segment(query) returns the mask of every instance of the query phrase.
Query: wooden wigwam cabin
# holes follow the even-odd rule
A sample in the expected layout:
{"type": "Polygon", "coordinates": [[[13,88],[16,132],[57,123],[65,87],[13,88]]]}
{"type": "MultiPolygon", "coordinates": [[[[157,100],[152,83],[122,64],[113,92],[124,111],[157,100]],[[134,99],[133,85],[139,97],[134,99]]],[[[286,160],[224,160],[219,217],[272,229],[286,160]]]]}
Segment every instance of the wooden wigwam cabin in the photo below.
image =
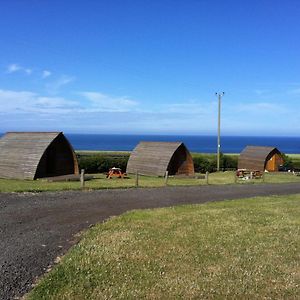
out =
{"type": "Polygon", "coordinates": [[[271,172],[275,172],[279,170],[279,166],[284,163],[283,157],[281,153],[278,149],[273,147],[251,146],[247,146],[241,153],[239,157],[238,166],[239,169],[246,169],[252,171],[259,171],[263,172],[266,171],[271,172]]]}
{"type": "Polygon", "coordinates": [[[145,175],[164,176],[167,170],[169,175],[194,175],[194,165],[192,157],[190,153],[184,144],[180,142],[140,142],[133,151],[130,156],[127,166],[127,173],[133,173],[137,172],[140,174],[145,175]]]}
{"type": "Polygon", "coordinates": [[[0,178],[31,179],[31,180],[39,178],[73,174],[78,174],[78,162],[74,150],[62,132],[7,132],[0,140],[0,178]]]}

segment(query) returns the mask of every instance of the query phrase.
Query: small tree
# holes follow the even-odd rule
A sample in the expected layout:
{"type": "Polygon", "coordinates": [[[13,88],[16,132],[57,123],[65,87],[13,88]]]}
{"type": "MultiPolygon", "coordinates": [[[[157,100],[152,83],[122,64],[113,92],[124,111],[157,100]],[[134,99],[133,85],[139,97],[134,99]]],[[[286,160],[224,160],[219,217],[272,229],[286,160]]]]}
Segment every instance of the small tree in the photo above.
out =
{"type": "Polygon", "coordinates": [[[290,170],[294,169],[294,165],[292,159],[288,156],[286,154],[282,153],[283,161],[284,161],[283,166],[284,170],[290,170]]]}

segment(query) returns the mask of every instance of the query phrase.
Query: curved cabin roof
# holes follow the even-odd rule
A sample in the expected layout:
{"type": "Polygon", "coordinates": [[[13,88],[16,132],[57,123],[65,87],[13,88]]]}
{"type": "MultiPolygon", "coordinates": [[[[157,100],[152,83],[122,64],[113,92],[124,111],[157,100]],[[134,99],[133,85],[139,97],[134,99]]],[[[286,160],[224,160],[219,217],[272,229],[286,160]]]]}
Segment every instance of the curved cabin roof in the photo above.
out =
{"type": "Polygon", "coordinates": [[[30,179],[78,173],[78,163],[73,148],[65,137],[62,132],[7,132],[0,140],[0,177],[3,178],[30,179]]]}
{"type": "Polygon", "coordinates": [[[137,170],[139,174],[146,175],[164,176],[166,171],[168,171],[170,175],[180,174],[193,175],[194,173],[194,165],[193,160],[188,150],[184,144],[180,142],[140,142],[133,151],[130,156],[127,166],[127,173],[135,173],[137,170]]]}
{"type": "Polygon", "coordinates": [[[255,146],[247,146],[241,153],[239,157],[238,164],[238,168],[240,169],[244,169],[255,170],[264,171],[266,167],[267,161],[276,154],[280,155],[281,156],[282,155],[280,151],[276,148],[275,147],[255,146]]]}

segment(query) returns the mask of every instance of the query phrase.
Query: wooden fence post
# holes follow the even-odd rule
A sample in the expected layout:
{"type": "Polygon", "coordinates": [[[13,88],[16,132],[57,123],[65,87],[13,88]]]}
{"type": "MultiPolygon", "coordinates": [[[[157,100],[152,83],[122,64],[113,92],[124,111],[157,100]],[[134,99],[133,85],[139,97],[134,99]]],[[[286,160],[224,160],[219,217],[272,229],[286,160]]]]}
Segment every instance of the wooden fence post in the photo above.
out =
{"type": "Polygon", "coordinates": [[[208,170],[205,174],[205,178],[207,186],[209,183],[209,173],[208,170]]]}
{"type": "Polygon", "coordinates": [[[167,187],[168,183],[168,171],[166,171],[165,174],[165,184],[167,187]]]}
{"type": "Polygon", "coordinates": [[[139,175],[138,170],[136,170],[135,181],[135,187],[138,187],[139,185],[139,175]]]}
{"type": "Polygon", "coordinates": [[[80,180],[81,189],[84,189],[85,185],[85,177],[84,179],[85,170],[83,169],[81,169],[80,180]]]}

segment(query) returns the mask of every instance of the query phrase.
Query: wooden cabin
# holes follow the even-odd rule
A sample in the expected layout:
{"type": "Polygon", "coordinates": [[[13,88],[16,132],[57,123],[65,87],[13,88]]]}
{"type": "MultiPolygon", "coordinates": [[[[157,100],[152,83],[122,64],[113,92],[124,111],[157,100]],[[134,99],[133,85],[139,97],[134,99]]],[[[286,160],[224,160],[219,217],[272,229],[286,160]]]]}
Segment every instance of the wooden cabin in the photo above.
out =
{"type": "Polygon", "coordinates": [[[251,146],[247,146],[241,153],[239,157],[238,164],[238,169],[247,169],[251,171],[260,171],[265,172],[263,171],[275,172],[279,170],[279,166],[284,163],[283,157],[281,153],[278,149],[273,147],[251,146]]]}
{"type": "Polygon", "coordinates": [[[62,132],[7,132],[0,140],[0,178],[31,179],[31,180],[39,178],[57,176],[71,174],[78,174],[78,162],[74,150],[62,132]]]}
{"type": "Polygon", "coordinates": [[[184,144],[180,142],[140,142],[133,151],[130,156],[127,166],[127,173],[135,173],[138,171],[139,174],[145,175],[164,176],[167,170],[169,175],[194,175],[194,165],[192,157],[190,153],[184,144]]]}

